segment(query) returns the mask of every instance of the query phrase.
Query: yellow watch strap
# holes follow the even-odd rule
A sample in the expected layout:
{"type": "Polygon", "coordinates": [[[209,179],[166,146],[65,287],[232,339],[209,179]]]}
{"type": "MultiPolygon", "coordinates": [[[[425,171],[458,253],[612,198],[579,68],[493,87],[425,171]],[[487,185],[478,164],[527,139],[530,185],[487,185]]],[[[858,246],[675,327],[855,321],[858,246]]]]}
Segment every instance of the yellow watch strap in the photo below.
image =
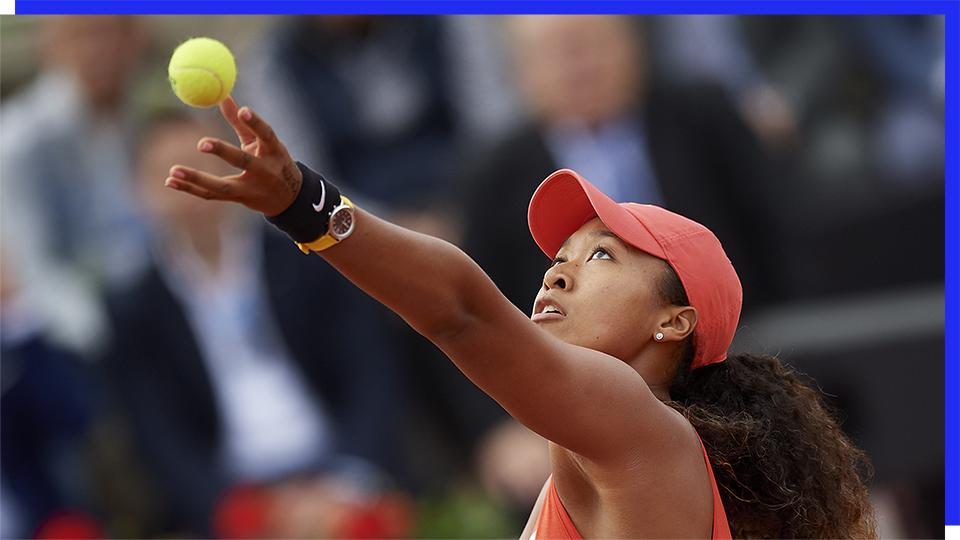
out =
{"type": "MultiPolygon", "coordinates": [[[[328,232],[312,242],[304,243],[295,242],[298,247],[303,253],[308,254],[312,251],[319,252],[325,250],[339,242],[328,230],[328,232]]],[[[353,203],[345,196],[341,194],[341,202],[350,207],[354,207],[353,203]]]]}

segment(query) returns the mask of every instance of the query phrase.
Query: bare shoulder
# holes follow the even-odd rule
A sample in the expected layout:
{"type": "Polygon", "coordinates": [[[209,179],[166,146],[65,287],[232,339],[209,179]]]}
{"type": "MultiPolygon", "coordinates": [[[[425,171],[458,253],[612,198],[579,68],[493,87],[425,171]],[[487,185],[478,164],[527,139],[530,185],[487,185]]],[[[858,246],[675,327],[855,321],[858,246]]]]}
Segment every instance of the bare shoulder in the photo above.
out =
{"type": "Polygon", "coordinates": [[[560,497],[581,533],[587,537],[709,537],[712,527],[713,496],[702,448],[695,430],[682,414],[665,404],[661,404],[662,430],[659,444],[637,444],[641,451],[625,455],[615,462],[596,462],[561,448],[554,449],[554,477],[560,497]]]}

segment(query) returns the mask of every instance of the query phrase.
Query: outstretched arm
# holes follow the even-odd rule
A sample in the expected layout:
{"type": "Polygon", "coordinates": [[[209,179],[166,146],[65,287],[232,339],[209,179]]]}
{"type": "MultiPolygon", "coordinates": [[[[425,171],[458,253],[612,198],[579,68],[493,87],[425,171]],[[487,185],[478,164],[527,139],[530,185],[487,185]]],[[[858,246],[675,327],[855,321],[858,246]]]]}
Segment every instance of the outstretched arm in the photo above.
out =
{"type": "MultiPolygon", "coordinates": [[[[392,310],[441,349],[475,383],[529,428],[558,444],[592,459],[620,459],[627,451],[664,450],[666,441],[678,432],[669,428],[686,429],[676,416],[657,400],[639,375],[625,363],[599,352],[565,343],[538,328],[527,316],[511,304],[477,265],[458,248],[442,240],[407,230],[359,210],[354,235],[320,254],[352,282],[392,310]]],[[[270,217],[284,211],[297,196],[303,177],[272,129],[248,108],[238,109],[230,99],[220,107],[240,138],[241,147],[211,137],[200,140],[199,150],[216,155],[244,172],[223,178],[182,166],[173,166],[167,186],[204,198],[239,202],[270,217]]]]}

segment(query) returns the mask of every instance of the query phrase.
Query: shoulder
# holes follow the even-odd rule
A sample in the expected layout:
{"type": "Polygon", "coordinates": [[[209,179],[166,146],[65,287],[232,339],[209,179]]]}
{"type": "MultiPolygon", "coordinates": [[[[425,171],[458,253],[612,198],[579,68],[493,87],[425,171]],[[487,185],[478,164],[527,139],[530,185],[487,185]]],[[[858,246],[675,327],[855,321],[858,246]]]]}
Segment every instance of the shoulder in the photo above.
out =
{"type": "MultiPolygon", "coordinates": [[[[636,445],[627,448],[613,460],[601,462],[580,459],[583,469],[594,483],[607,487],[627,485],[635,486],[655,484],[663,482],[674,482],[676,473],[683,471],[695,472],[700,469],[703,461],[703,453],[697,433],[688,420],[678,411],[665,403],[657,401],[656,405],[644,414],[656,416],[657,430],[649,440],[637,441],[636,445]]],[[[649,418],[637,419],[637,423],[645,425],[649,423],[649,418]]]]}
{"type": "Polygon", "coordinates": [[[582,531],[585,535],[605,532],[618,536],[697,536],[699,531],[710,531],[712,526],[713,495],[703,450],[695,430],[682,414],[663,403],[661,440],[657,445],[637,444],[644,450],[626,454],[618,461],[601,463],[590,461],[564,450],[570,462],[565,466],[559,458],[554,470],[558,490],[571,515],[575,518],[579,515],[588,528],[582,531]]]}

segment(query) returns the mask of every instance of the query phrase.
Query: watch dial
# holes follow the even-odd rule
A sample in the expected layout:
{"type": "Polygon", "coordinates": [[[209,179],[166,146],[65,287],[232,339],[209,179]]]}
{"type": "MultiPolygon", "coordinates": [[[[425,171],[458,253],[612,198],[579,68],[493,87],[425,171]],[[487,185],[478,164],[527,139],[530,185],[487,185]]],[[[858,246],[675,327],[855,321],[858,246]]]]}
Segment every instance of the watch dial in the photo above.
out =
{"type": "Polygon", "coordinates": [[[345,208],[333,214],[331,218],[331,229],[334,234],[341,237],[350,233],[353,226],[353,214],[349,209],[345,208]]]}

